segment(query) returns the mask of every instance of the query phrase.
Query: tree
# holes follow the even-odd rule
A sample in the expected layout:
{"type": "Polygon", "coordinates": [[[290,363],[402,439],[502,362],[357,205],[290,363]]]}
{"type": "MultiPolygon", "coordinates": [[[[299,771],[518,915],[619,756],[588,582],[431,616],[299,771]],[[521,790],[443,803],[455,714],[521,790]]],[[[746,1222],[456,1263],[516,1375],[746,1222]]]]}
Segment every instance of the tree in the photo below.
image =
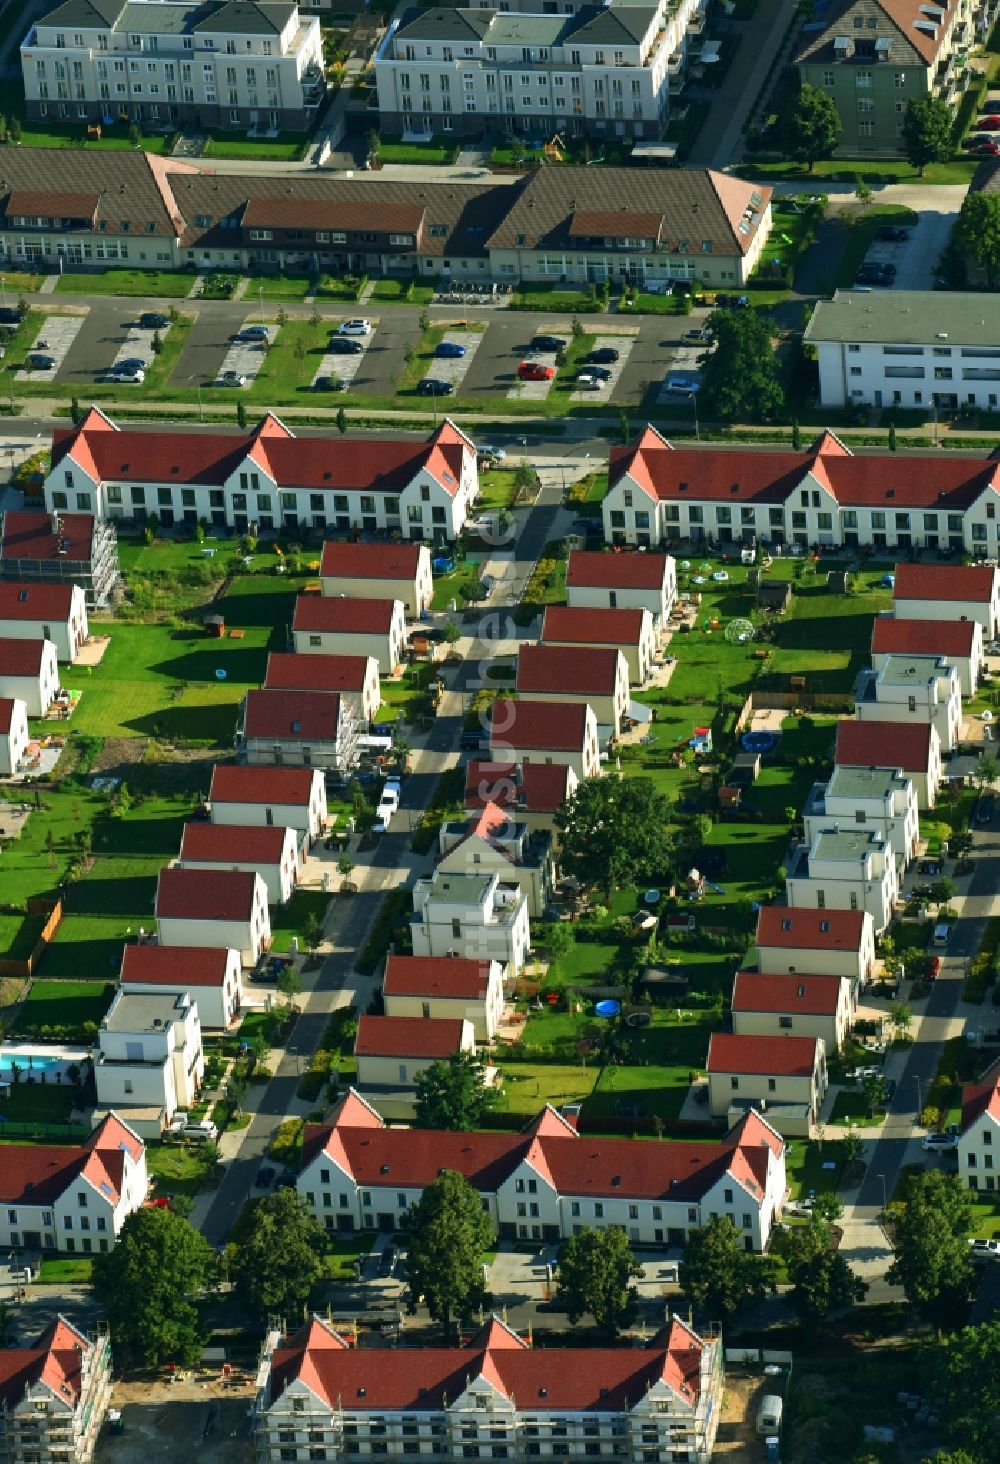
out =
{"type": "MultiPolygon", "coordinates": [[[[995,1457],[997,1416],[1000,1412],[1000,1320],[991,1320],[978,1326],[965,1328],[948,1339],[943,1358],[941,1385],[949,1406],[949,1432],[985,1458],[995,1457]]],[[[936,1456],[939,1464],[945,1459],[951,1464],[977,1464],[970,1456],[959,1451],[954,1454],[936,1456]]]]}
{"type": "Polygon", "coordinates": [[[852,1127],[845,1132],[841,1142],[842,1152],[846,1168],[850,1169],[862,1159],[863,1153],[863,1142],[857,1133],[852,1127]]]}
{"type": "Polygon", "coordinates": [[[342,435],[346,434],[348,423],[345,408],[342,406],[338,408],[335,419],[335,424],[339,433],[342,435]]]}
{"type": "Polygon", "coordinates": [[[751,308],[738,311],[714,311],[708,320],[719,346],[707,357],[703,366],[700,396],[707,402],[711,415],[723,421],[750,420],[768,421],[774,418],[784,406],[784,394],[778,376],[776,359],[771,344],[770,328],[762,314],[751,308]]]}
{"type": "Polygon", "coordinates": [[[136,1210],[124,1222],[114,1250],[94,1256],[92,1286],[96,1299],[108,1315],[118,1361],[155,1367],[169,1360],[188,1367],[197,1361],[205,1340],[196,1302],[215,1272],[215,1255],[208,1243],[187,1221],[166,1208],[153,1207],[136,1210]]]}
{"type": "Polygon", "coordinates": [[[634,1315],[638,1294],[630,1282],[642,1274],[642,1268],[633,1253],[624,1227],[613,1225],[602,1229],[585,1227],[562,1243],[559,1250],[556,1276],[559,1299],[565,1303],[570,1322],[576,1324],[585,1313],[592,1315],[599,1329],[613,1338],[634,1315]]]}
{"type": "Polygon", "coordinates": [[[580,880],[584,885],[601,887],[609,897],[614,889],[647,877],[662,876],[668,868],[670,841],[669,827],[670,803],[647,776],[627,779],[609,774],[602,778],[582,781],[554,815],[562,844],[560,864],[564,872],[580,880]]]}
{"type": "Polygon", "coordinates": [[[908,1003],[900,1001],[893,1004],[890,1009],[890,1020],[893,1027],[900,1035],[906,1035],[913,1019],[912,1010],[908,1003]]]}
{"type": "Polygon", "coordinates": [[[817,161],[828,159],[833,155],[841,136],[842,126],[834,100],[824,89],[805,83],[784,119],[783,128],[786,152],[795,160],[807,164],[810,172],[817,161]]]}
{"type": "Polygon", "coordinates": [[[867,1283],[856,1275],[842,1256],[825,1246],[808,1259],[789,1268],[789,1275],[793,1283],[792,1304],[801,1321],[816,1323],[831,1311],[862,1303],[869,1288],[867,1283]]]}
{"type": "Polygon", "coordinates": [[[931,885],[930,897],[936,904],[943,905],[952,900],[957,892],[957,886],[952,878],[942,876],[931,885]]]}
{"type": "Polygon", "coordinates": [[[861,1086],[866,1105],[868,1116],[873,1117],[877,1109],[885,1102],[886,1094],[885,1080],[881,1074],[869,1073],[862,1081],[861,1086]]]}
{"type": "Polygon", "coordinates": [[[951,156],[954,147],[952,136],[953,117],[949,106],[943,99],[929,95],[909,101],[903,121],[903,141],[907,159],[923,175],[927,163],[945,160],[951,156]]]}
{"type": "Polygon", "coordinates": [[[863,208],[871,204],[874,196],[873,189],[861,175],[856,175],[855,197],[863,208]]]}
{"type": "Polygon", "coordinates": [[[840,1219],[843,1214],[843,1204],[837,1195],[832,1191],[822,1191],[815,1196],[813,1203],[812,1212],[813,1222],[826,1228],[840,1219]]]}
{"type": "Polygon", "coordinates": [[[1000,765],[995,757],[988,753],[982,753],[977,761],[974,775],[976,783],[984,790],[992,785],[996,780],[1000,771],[1000,765]]]}
{"type": "Polygon", "coordinates": [[[909,1303],[939,1329],[961,1321],[975,1288],[974,1271],[966,1242],[971,1228],[969,1199],[956,1178],[937,1169],[913,1176],[907,1185],[904,1208],[897,1224],[894,1245],[895,1258],[886,1276],[890,1283],[902,1285],[909,1303]]]}
{"type": "Polygon", "coordinates": [[[800,425],[797,418],[793,418],[791,425],[791,447],[794,452],[802,452],[802,434],[800,425]]]}
{"type": "Polygon", "coordinates": [[[511,141],[510,151],[512,162],[516,168],[520,168],[525,156],[525,146],[523,142],[520,138],[516,137],[511,141]]]}
{"type": "Polygon", "coordinates": [[[77,426],[82,422],[85,414],[80,405],[78,398],[74,396],[71,401],[70,410],[70,416],[74,425],[77,426]]]}
{"type": "Polygon", "coordinates": [[[304,1198],[293,1189],[282,1188],[253,1202],[236,1242],[228,1250],[231,1276],[241,1297],[258,1316],[273,1314],[297,1319],[325,1278],[326,1235],[322,1226],[313,1216],[304,1198]]]}
{"type": "Polygon", "coordinates": [[[341,876],[343,881],[342,889],[346,886],[352,873],[356,866],[355,862],[350,856],[345,854],[338,859],[337,866],[338,872],[341,876]]]}
{"type": "Polygon", "coordinates": [[[961,248],[965,250],[986,273],[988,284],[992,288],[1000,271],[1000,194],[987,193],[983,191],[970,191],[963,202],[955,228],[954,237],[961,248]]]}
{"type": "Polygon", "coordinates": [[[405,1216],[404,1229],[408,1239],[407,1266],[413,1299],[423,1296],[432,1318],[448,1333],[453,1317],[464,1317],[479,1307],[485,1299],[483,1255],[494,1243],[493,1227],[476,1190],[459,1173],[447,1170],[430,1184],[405,1216]]]}
{"type": "Polygon", "coordinates": [[[760,1258],[745,1252],[741,1237],[729,1217],[715,1215],[704,1229],[692,1233],[687,1242],[680,1268],[681,1289],[691,1305],[699,1307],[712,1319],[729,1320],[748,1304],[760,1301],[766,1291],[766,1269],[760,1258]]]}
{"type": "Polygon", "coordinates": [[[556,965],[564,959],[575,946],[576,940],[575,932],[570,922],[556,921],[548,926],[545,936],[545,940],[551,964],[556,965]]]}
{"type": "Polygon", "coordinates": [[[279,993],[286,997],[291,1001],[303,991],[303,984],[300,976],[292,963],[285,963],[277,977],[276,986],[279,993]]]}
{"type": "Polygon", "coordinates": [[[484,1087],[485,1067],[474,1052],[454,1052],[444,1059],[433,1062],[417,1077],[415,1123],[418,1128],[433,1129],[463,1130],[476,1128],[482,1114],[490,1105],[492,1096],[484,1087]]]}
{"type": "Polygon", "coordinates": [[[150,344],[153,355],[159,355],[163,349],[163,341],[159,331],[154,331],[150,344]]]}
{"type": "Polygon", "coordinates": [[[377,130],[373,128],[368,131],[367,144],[368,157],[373,164],[379,161],[381,149],[381,141],[380,136],[377,130]]]}
{"type": "Polygon", "coordinates": [[[130,144],[134,147],[139,147],[141,142],[142,134],[141,127],[136,123],[132,123],[129,128],[128,136],[130,144]]]}
{"type": "Polygon", "coordinates": [[[461,638],[462,632],[458,623],[453,619],[449,618],[444,627],[443,632],[443,636],[446,643],[453,646],[461,638]]]}
{"type": "Polygon", "coordinates": [[[248,422],[248,416],[246,406],[243,400],[239,399],[236,405],[236,418],[237,426],[242,430],[246,430],[248,422]]]}

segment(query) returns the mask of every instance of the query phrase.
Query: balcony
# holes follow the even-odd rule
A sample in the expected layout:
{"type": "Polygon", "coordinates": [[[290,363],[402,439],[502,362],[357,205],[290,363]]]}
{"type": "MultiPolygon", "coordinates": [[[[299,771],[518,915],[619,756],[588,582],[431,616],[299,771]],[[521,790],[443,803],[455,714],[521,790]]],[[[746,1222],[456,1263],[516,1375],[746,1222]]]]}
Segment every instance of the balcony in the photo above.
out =
{"type": "Polygon", "coordinates": [[[688,36],[700,36],[704,30],[707,20],[706,12],[699,10],[689,20],[686,28],[688,36]]]}
{"type": "Polygon", "coordinates": [[[815,783],[810,790],[803,808],[803,817],[824,817],[826,812],[826,799],[827,785],[823,783],[815,783]]]}
{"type": "Polygon", "coordinates": [[[685,58],[683,51],[676,51],[670,57],[667,64],[667,73],[669,78],[672,79],[679,77],[683,71],[685,58]]]}

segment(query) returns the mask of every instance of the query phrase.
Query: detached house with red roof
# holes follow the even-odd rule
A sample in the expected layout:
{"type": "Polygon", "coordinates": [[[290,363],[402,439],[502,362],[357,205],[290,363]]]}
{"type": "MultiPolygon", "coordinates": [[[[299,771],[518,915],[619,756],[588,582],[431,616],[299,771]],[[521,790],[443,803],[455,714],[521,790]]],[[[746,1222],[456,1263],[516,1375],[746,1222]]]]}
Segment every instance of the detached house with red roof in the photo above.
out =
{"type": "Polygon", "coordinates": [[[849,1034],[855,1009],[851,993],[851,983],[847,978],[836,976],[783,974],[742,970],[735,977],[732,998],[733,1031],[740,1036],[800,1036],[821,1038],[828,1052],[837,1052],[849,1034]]]}
{"type": "Polygon", "coordinates": [[[554,850],[558,843],[554,825],[554,815],[579,784],[579,779],[573,768],[563,764],[493,762],[471,759],[466,767],[465,808],[471,814],[479,812],[491,803],[507,811],[529,830],[543,829],[551,834],[554,850]]]}
{"type": "Polygon", "coordinates": [[[173,995],[189,993],[197,1004],[199,1020],[203,1029],[227,1030],[234,1024],[241,1012],[243,993],[242,969],[238,950],[223,948],[164,946],[147,943],[125,946],[119,980],[120,989],[128,993],[167,993],[173,995]]]}
{"type": "Polygon", "coordinates": [[[358,1088],[362,1090],[414,1090],[417,1078],[435,1062],[447,1060],[453,1053],[474,1053],[476,1045],[472,1023],[461,1018],[423,1018],[419,1016],[374,1016],[363,1014],[359,1017],[355,1046],[358,1088]]]}
{"type": "Polygon", "coordinates": [[[960,1182],[969,1190],[996,1191],[1000,1186],[1000,1063],[994,1063],[978,1083],[963,1087],[961,1128],[958,1144],[958,1170],[960,1182]]]}
{"type": "Polygon", "coordinates": [[[599,735],[605,738],[619,734],[629,707],[628,668],[623,654],[614,647],[554,646],[538,644],[521,646],[518,655],[515,688],[519,702],[540,702],[555,709],[565,704],[584,701],[592,707],[597,722],[599,735]]]}
{"type": "Polygon", "coordinates": [[[60,679],[55,646],[50,640],[35,640],[0,638],[0,697],[19,700],[24,703],[29,717],[43,718],[60,690],[60,679]]]}
{"type": "Polygon", "coordinates": [[[26,703],[22,698],[0,697],[0,776],[11,776],[18,771],[29,744],[29,734],[26,703]]]}
{"type": "Polygon", "coordinates": [[[322,595],[402,600],[407,615],[413,619],[419,618],[421,611],[429,609],[433,594],[433,585],[430,552],[425,544],[328,541],[324,544],[320,568],[322,595]]]}
{"type": "Polygon", "coordinates": [[[307,851],[311,842],[321,836],[326,826],[327,810],[325,779],[320,769],[272,767],[265,769],[245,765],[219,764],[213,768],[209,797],[213,824],[290,827],[296,831],[301,852],[307,851]]]}
{"type": "Polygon", "coordinates": [[[244,967],[252,967],[270,944],[271,932],[265,884],[258,874],[242,871],[174,867],[162,868],[158,876],[155,909],[159,943],[164,946],[195,946],[238,950],[244,967]]]}
{"type": "Polygon", "coordinates": [[[67,1464],[90,1464],[112,1396],[112,1363],[110,1339],[105,1329],[90,1338],[59,1314],[32,1345],[9,1347],[0,1352],[0,1407],[4,1423],[4,1456],[14,1464],[34,1459],[59,1460],[67,1464]]]}
{"type": "Polygon", "coordinates": [[[84,498],[97,520],[139,519],[154,508],[164,527],[207,520],[212,526],[265,533],[387,531],[409,540],[443,542],[455,539],[463,527],[478,486],[476,450],[470,439],[446,418],[424,442],[383,440],[373,435],[351,438],[298,437],[271,412],[249,432],[192,433],[182,427],[155,433],[138,426],[119,427],[104,413],[93,407],[78,426],[53,433],[52,465],[45,481],[45,502],[48,509],[66,508],[84,498]]]}
{"type": "Polygon", "coordinates": [[[758,970],[779,974],[814,974],[842,976],[851,982],[853,992],[864,987],[873,977],[875,969],[875,941],[872,917],[866,911],[798,909],[769,905],[759,911],[755,942],[758,970]]]}
{"type": "Polygon", "coordinates": [[[715,1214],[729,1215],[750,1252],[766,1249],[775,1218],[779,1217],[786,1188],[785,1143],[774,1127],[757,1112],[746,1112],[722,1141],[652,1142],[580,1134],[564,1117],[548,1106],[518,1134],[491,1130],[468,1132],[389,1128],[375,1108],[352,1090],[341,1099],[328,1124],[306,1126],[298,1190],[316,1216],[331,1232],[398,1229],[409,1207],[444,1168],[461,1173],[479,1194],[500,1240],[552,1243],[576,1234],[584,1227],[622,1226],[635,1246],[681,1246],[715,1214]]]}
{"type": "MultiPolygon", "coordinates": [[[[982,627],[985,642],[995,641],[1000,635],[1000,570],[994,565],[967,565],[898,564],[896,568],[893,601],[894,614],[900,620],[977,621],[982,627]]],[[[1000,509],[995,509],[993,529],[994,539],[990,554],[997,555],[996,519],[1000,517],[1000,509]]],[[[1000,463],[991,465],[1000,475],[1000,463]]]]}
{"type": "Polygon", "coordinates": [[[613,648],[621,652],[627,664],[629,683],[642,686],[649,678],[656,655],[656,637],[652,613],[646,608],[604,609],[554,605],[545,607],[540,640],[545,645],[575,647],[579,646],[613,648]]]}
{"type": "Polygon", "coordinates": [[[184,825],[179,856],[176,862],[178,867],[246,871],[258,874],[265,883],[268,905],[284,905],[293,893],[300,869],[299,838],[295,829],[285,825],[246,825],[193,821],[184,825]]]}
{"type": "Polygon", "coordinates": [[[382,984],[383,1005],[387,1016],[410,1017],[437,1020],[458,1019],[471,1023],[476,1042],[486,1043],[493,1039],[503,1013],[504,999],[502,972],[498,961],[442,957],[424,958],[391,954],[387,958],[382,984]]]}
{"type": "Polygon", "coordinates": [[[556,705],[542,701],[498,700],[492,705],[490,719],[490,755],[492,760],[524,766],[533,763],[568,767],[578,780],[601,774],[601,762],[597,721],[593,708],[583,699],[556,705]]]}
{"type": "Polygon", "coordinates": [[[384,1444],[388,1458],[399,1461],[409,1452],[454,1464],[472,1457],[526,1458],[624,1457],[638,1461],[679,1459],[705,1464],[711,1459],[722,1407],[723,1367],[721,1338],[702,1338],[676,1315],[642,1348],[534,1348],[495,1316],[461,1348],[421,1347],[415,1350],[355,1349],[317,1315],[287,1338],[275,1330],[267,1335],[253,1412],[258,1461],[275,1464],[322,1439],[325,1458],[340,1459],[384,1444]]]}
{"type": "Polygon", "coordinates": [[[125,1219],[146,1201],[148,1185],[144,1142],[116,1113],[107,1115],[81,1146],[5,1144],[0,1184],[0,1243],[6,1249],[95,1255],[112,1250],[125,1219]]]}
{"type": "Polygon", "coordinates": [[[732,544],[868,547],[879,550],[939,549],[997,555],[997,512],[1000,463],[990,460],[907,457],[904,463],[894,454],[854,456],[832,432],[825,432],[806,453],[779,451],[739,454],[711,447],[680,451],[649,425],[634,444],[611,449],[608,492],[602,504],[605,538],[615,545],[732,544]]]}
{"type": "Polygon", "coordinates": [[[393,598],[329,598],[301,595],[296,598],[292,629],[295,651],[301,654],[316,653],[327,655],[361,654],[376,659],[380,675],[392,675],[402,663],[406,642],[406,620],[403,602],[393,598]]]}
{"type": "Polygon", "coordinates": [[[887,719],[869,720],[852,720],[843,717],[837,724],[835,762],[837,766],[866,768],[887,767],[912,781],[916,790],[918,809],[922,811],[934,808],[943,775],[941,740],[935,727],[928,722],[895,722],[887,719]]]}
{"type": "Polygon", "coordinates": [[[89,488],[77,494],[73,485],[74,473],[68,465],[56,477],[60,481],[48,492],[54,469],[46,483],[47,513],[10,511],[0,515],[0,580],[29,584],[77,585],[83,590],[88,610],[107,605],[120,578],[116,530],[99,514],[94,517],[94,500],[89,488]],[[83,509],[79,512],[66,512],[71,508],[83,509]]]}
{"type": "Polygon", "coordinates": [[[34,583],[0,580],[0,638],[16,638],[51,641],[55,645],[58,661],[73,663],[89,636],[85,595],[81,586],[70,583],[34,583]]]}
{"type": "Polygon", "coordinates": [[[715,1032],[711,1035],[706,1066],[709,1089],[709,1108],[713,1117],[733,1119],[736,1113],[752,1108],[759,1110],[780,1133],[787,1136],[810,1136],[819,1116],[828,1081],[824,1041],[819,1037],[786,1035],[770,1036],[715,1032]]]}
{"type": "Polygon", "coordinates": [[[976,695],[983,658],[984,642],[983,625],[976,619],[950,620],[930,618],[925,620],[900,618],[892,614],[884,614],[876,617],[873,624],[871,647],[872,666],[876,674],[884,668],[890,656],[930,656],[944,661],[955,668],[958,678],[960,695],[966,699],[976,695]]]}
{"type": "MultiPolygon", "coordinates": [[[[659,633],[666,627],[676,595],[676,567],[672,556],[664,554],[627,555],[573,549],[568,558],[566,581],[567,602],[570,608],[648,610],[653,620],[655,633],[659,633]]],[[[605,532],[609,542],[623,543],[608,532],[606,515],[605,532]]]]}
{"type": "Polygon", "coordinates": [[[541,917],[551,897],[554,874],[551,835],[542,828],[532,831],[511,812],[495,804],[489,803],[467,821],[448,821],[440,826],[437,868],[446,874],[496,872],[502,880],[511,880],[523,890],[528,900],[528,912],[531,917],[541,917]]]}
{"type": "Polygon", "coordinates": [[[236,732],[236,752],[250,765],[291,766],[296,765],[346,773],[354,767],[357,759],[358,725],[353,707],[336,692],[273,690],[250,690],[242,701],[236,732]]]}
{"type": "Polygon", "coordinates": [[[336,692],[352,708],[358,721],[366,725],[372,722],[381,703],[379,670],[376,657],[361,655],[326,655],[313,651],[307,655],[285,652],[273,652],[268,655],[265,690],[336,692]]]}

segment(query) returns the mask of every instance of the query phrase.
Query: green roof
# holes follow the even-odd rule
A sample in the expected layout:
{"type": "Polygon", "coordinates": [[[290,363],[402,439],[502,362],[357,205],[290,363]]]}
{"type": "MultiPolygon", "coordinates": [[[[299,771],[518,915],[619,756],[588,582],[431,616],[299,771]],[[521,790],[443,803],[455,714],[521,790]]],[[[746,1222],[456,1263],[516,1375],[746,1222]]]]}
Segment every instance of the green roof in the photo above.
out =
{"type": "Polygon", "coordinates": [[[994,347],[1000,352],[1000,296],[967,292],[874,290],[870,291],[838,290],[832,301],[819,301],[805,332],[805,341],[818,342],[931,345],[936,344],[994,347]]]}

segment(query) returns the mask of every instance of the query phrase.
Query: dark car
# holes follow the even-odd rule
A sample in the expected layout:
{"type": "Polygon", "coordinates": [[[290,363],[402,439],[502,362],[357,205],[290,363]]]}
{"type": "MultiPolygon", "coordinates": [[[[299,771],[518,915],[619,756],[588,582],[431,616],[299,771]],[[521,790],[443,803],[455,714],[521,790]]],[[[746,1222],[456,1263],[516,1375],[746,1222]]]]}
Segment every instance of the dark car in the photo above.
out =
{"type": "Polygon", "coordinates": [[[395,1246],[389,1245],[384,1249],[380,1258],[378,1273],[379,1277],[386,1278],[392,1277],[395,1272],[398,1260],[398,1252],[395,1246]]]}
{"type": "Polygon", "coordinates": [[[166,328],[169,324],[169,320],[167,316],[159,312],[143,312],[139,318],[139,326],[144,329],[153,330],[161,330],[166,328]]]}
{"type": "Polygon", "coordinates": [[[607,382],[612,379],[612,373],[607,367],[597,367],[591,366],[587,368],[586,375],[592,378],[607,382]]]}
{"type": "Polygon", "coordinates": [[[293,1172],[285,1172],[279,1176],[276,1182],[275,1189],[290,1189],[296,1187],[297,1177],[293,1172]]]}
{"type": "Polygon", "coordinates": [[[479,751],[488,747],[488,737],[481,731],[469,730],[461,734],[459,746],[461,750],[479,751]]]}
{"type": "Polygon", "coordinates": [[[980,825],[984,825],[990,822],[993,816],[995,805],[995,801],[993,797],[989,795],[982,795],[979,800],[976,809],[976,822],[980,825]]]}
{"type": "Polygon", "coordinates": [[[363,352],[365,347],[362,341],[353,338],[334,335],[330,339],[327,346],[328,353],[339,354],[359,354],[363,352]]]}
{"type": "Polygon", "coordinates": [[[265,1165],[258,1172],[255,1181],[255,1185],[259,1188],[268,1188],[275,1176],[275,1168],[265,1165]]]}
{"type": "Polygon", "coordinates": [[[19,307],[2,307],[0,310],[0,323],[12,324],[16,325],[20,323],[24,312],[19,307]]]}
{"type": "Polygon", "coordinates": [[[339,378],[331,375],[322,375],[317,377],[313,385],[313,390],[332,392],[342,390],[343,384],[339,378]]]}
{"type": "Polygon", "coordinates": [[[435,378],[425,378],[417,384],[416,393],[422,396],[450,395],[455,391],[452,383],[435,378]]]}
{"type": "Polygon", "coordinates": [[[887,226],[879,229],[876,234],[876,240],[883,242],[906,242],[909,238],[909,231],[904,228],[897,226],[887,226]]]}
{"type": "Polygon", "coordinates": [[[45,354],[33,353],[28,357],[30,369],[38,371],[45,371],[53,369],[56,363],[54,358],[45,354]]]}
{"type": "Polygon", "coordinates": [[[126,358],[117,362],[113,370],[117,372],[130,373],[140,370],[147,370],[147,360],[140,358],[126,358]]]}
{"type": "Polygon", "coordinates": [[[883,1096],[878,1106],[881,1109],[886,1109],[891,1103],[897,1091],[897,1081],[893,1079],[888,1079],[883,1081],[883,1096]]]}
{"type": "Polygon", "coordinates": [[[599,364],[612,364],[618,362],[620,358],[620,352],[612,347],[600,347],[588,353],[585,358],[585,363],[590,365],[599,364]]]}
{"type": "Polygon", "coordinates": [[[548,353],[557,352],[566,348],[568,342],[564,339],[553,335],[540,334],[535,336],[532,340],[530,349],[534,351],[548,353]]]}

